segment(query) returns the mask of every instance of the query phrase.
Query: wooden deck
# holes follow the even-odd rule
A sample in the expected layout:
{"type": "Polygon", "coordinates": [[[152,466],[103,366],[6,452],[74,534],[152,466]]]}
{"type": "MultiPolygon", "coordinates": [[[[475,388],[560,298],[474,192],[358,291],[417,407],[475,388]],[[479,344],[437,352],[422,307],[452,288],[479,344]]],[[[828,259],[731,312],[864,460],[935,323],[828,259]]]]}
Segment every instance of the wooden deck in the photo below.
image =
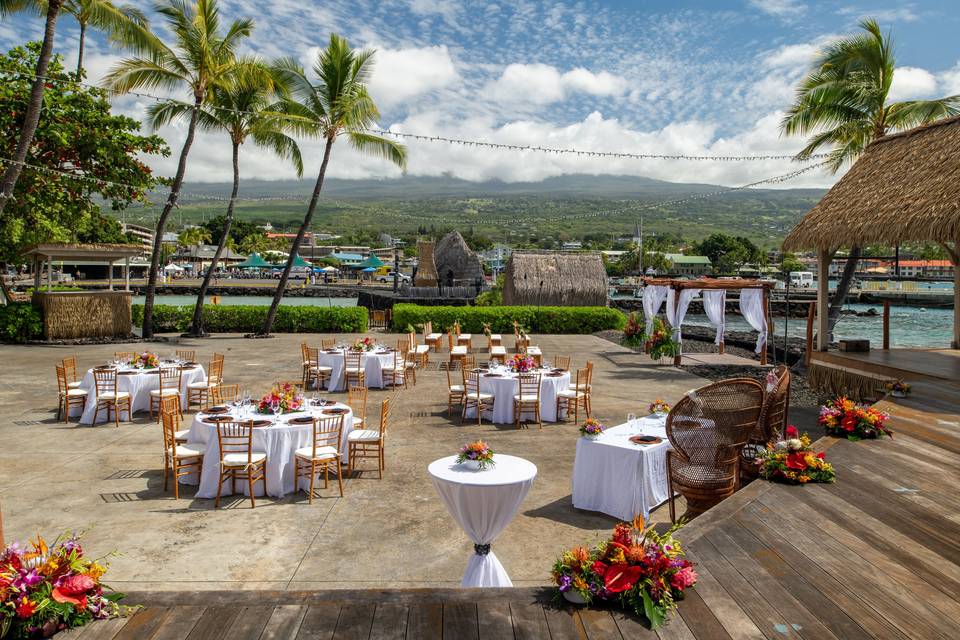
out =
{"type": "Polygon", "coordinates": [[[894,348],[888,350],[876,349],[863,353],[854,353],[833,351],[823,352],[812,351],[812,361],[819,361],[860,370],[887,377],[909,379],[935,379],[960,383],[960,350],[946,349],[920,349],[894,348]]]}
{"type": "Polygon", "coordinates": [[[731,638],[805,639],[860,638],[960,639],[960,497],[955,489],[960,478],[960,425],[956,402],[949,397],[932,407],[887,404],[896,438],[855,443],[824,438],[818,444],[837,468],[837,484],[791,487],[757,481],[688,525],[679,536],[701,575],[698,585],[680,605],[678,617],[653,633],[641,619],[606,610],[552,606],[549,589],[453,590],[383,590],[307,592],[160,592],[128,594],[127,602],[146,605],[131,618],[99,623],[59,636],[87,640],[178,640],[296,638],[324,639],[437,638],[481,640],[489,638],[622,639],[644,638],[709,640],[731,638]]]}

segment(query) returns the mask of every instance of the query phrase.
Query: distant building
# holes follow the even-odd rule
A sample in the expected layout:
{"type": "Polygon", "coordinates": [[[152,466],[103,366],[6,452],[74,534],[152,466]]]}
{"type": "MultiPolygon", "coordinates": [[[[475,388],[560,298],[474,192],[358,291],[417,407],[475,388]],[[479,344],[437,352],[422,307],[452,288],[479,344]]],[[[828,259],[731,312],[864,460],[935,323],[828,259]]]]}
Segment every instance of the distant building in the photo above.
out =
{"type": "Polygon", "coordinates": [[[568,241],[562,243],[561,248],[564,250],[581,250],[583,247],[582,242],[578,241],[568,241]]]}
{"type": "Polygon", "coordinates": [[[121,223],[121,228],[122,232],[128,234],[137,240],[144,248],[145,252],[152,252],[152,247],[154,239],[154,232],[152,229],[138,225],[125,223],[121,223]]]}
{"type": "Polygon", "coordinates": [[[367,256],[357,253],[333,252],[326,255],[339,261],[343,266],[352,267],[357,266],[365,260],[367,256]]]}
{"type": "Polygon", "coordinates": [[[954,271],[952,263],[948,260],[901,260],[899,263],[900,277],[919,277],[953,279],[954,271]]]}
{"type": "Polygon", "coordinates": [[[483,270],[479,257],[469,247],[458,231],[452,231],[439,240],[433,248],[433,258],[437,276],[442,286],[474,286],[485,281],[483,270]]]}
{"type": "Polygon", "coordinates": [[[701,276],[711,273],[712,269],[712,263],[708,257],[704,256],[698,256],[673,253],[668,253],[663,256],[672,263],[671,273],[679,275],[701,276]]]}
{"type": "Polygon", "coordinates": [[[179,234],[175,232],[164,232],[161,242],[164,244],[176,246],[179,242],[179,234]]]}
{"type": "MultiPolygon", "coordinates": [[[[216,245],[201,244],[188,247],[181,247],[174,256],[174,260],[178,262],[189,262],[194,264],[196,269],[201,270],[210,264],[217,249],[216,245]]],[[[247,256],[236,253],[228,247],[225,247],[220,258],[220,263],[227,267],[231,263],[239,262],[245,260],[247,256]]]]}
{"type": "Polygon", "coordinates": [[[504,244],[495,244],[494,247],[479,254],[482,260],[493,270],[498,272],[502,271],[506,266],[507,261],[512,252],[512,248],[504,244]]]}

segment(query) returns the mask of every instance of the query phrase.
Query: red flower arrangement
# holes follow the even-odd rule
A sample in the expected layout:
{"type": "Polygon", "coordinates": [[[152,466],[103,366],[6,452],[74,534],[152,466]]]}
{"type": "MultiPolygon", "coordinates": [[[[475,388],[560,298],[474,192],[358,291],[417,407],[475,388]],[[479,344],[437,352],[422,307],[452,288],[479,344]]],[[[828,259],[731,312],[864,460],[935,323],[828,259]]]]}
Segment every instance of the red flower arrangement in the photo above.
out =
{"type": "Polygon", "coordinates": [[[645,350],[653,360],[659,360],[664,357],[675,357],[679,352],[679,345],[672,339],[670,331],[659,318],[654,320],[653,329],[651,334],[644,344],[645,350]]]}
{"type": "Polygon", "coordinates": [[[805,433],[800,435],[796,427],[790,424],[785,431],[785,439],[778,442],[759,452],[755,461],[759,468],[759,475],[765,479],[776,480],[793,484],[805,484],[809,482],[830,483],[835,481],[836,475],[832,465],[826,462],[824,452],[813,453],[809,436],[805,433]]]}
{"type": "Polygon", "coordinates": [[[371,351],[375,349],[376,345],[375,341],[369,337],[364,337],[364,338],[356,340],[351,347],[351,350],[354,351],[366,352],[371,351]]]}
{"type": "Polygon", "coordinates": [[[284,383],[281,385],[274,386],[271,391],[262,397],[257,405],[257,413],[266,414],[274,413],[274,409],[279,409],[280,413],[287,413],[299,411],[304,407],[305,400],[303,395],[299,392],[295,386],[288,383],[284,383]]]}
{"type": "Polygon", "coordinates": [[[525,373],[534,370],[536,366],[535,360],[529,356],[524,356],[520,354],[516,354],[508,363],[509,368],[514,371],[520,373],[525,373]]]}
{"type": "Polygon", "coordinates": [[[890,416],[872,407],[860,404],[841,396],[826,403],[820,410],[818,421],[823,426],[827,434],[845,437],[850,440],[882,438],[887,435],[892,437],[892,432],[884,425],[890,416]]]}
{"type": "Polygon", "coordinates": [[[630,346],[638,346],[644,343],[645,339],[645,328],[643,322],[638,317],[636,312],[631,312],[628,317],[623,333],[623,344],[630,346]]]}

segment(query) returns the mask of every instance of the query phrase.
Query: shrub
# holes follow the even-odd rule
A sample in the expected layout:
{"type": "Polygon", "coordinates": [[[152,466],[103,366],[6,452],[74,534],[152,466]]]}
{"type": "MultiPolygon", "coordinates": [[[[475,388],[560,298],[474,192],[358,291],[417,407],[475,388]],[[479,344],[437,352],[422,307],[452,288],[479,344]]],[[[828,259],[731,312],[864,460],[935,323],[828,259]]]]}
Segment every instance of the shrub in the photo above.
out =
{"type": "Polygon", "coordinates": [[[43,331],[43,324],[41,312],[30,303],[10,303],[0,307],[0,339],[8,342],[21,343],[42,337],[43,331]]]}
{"type": "Polygon", "coordinates": [[[549,334],[587,334],[606,329],[621,329],[625,323],[625,317],[619,310],[606,307],[544,307],[516,306],[480,307],[472,306],[423,306],[412,304],[398,304],[393,307],[393,328],[399,329],[409,325],[421,325],[432,320],[434,331],[445,331],[458,320],[463,332],[481,334],[486,323],[494,333],[512,333],[514,320],[529,332],[549,334]]]}
{"type": "MultiPolygon", "coordinates": [[[[368,331],[368,313],[365,307],[324,307],[306,306],[279,306],[272,330],[279,333],[362,333],[368,331]]],[[[269,307],[265,305],[205,305],[203,309],[203,323],[205,331],[223,333],[253,333],[261,328],[269,307]]],[[[194,306],[155,305],[154,310],[154,329],[159,332],[183,332],[190,328],[194,306]]],[[[132,305],[133,324],[142,327],[143,315],[143,305],[132,305]]]]}

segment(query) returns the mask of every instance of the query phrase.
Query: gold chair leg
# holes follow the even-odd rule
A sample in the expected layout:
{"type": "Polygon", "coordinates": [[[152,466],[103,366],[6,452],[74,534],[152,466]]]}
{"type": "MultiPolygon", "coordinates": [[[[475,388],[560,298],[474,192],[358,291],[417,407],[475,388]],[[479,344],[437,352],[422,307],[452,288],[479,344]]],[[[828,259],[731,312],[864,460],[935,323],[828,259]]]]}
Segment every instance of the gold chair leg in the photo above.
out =
{"type": "Polygon", "coordinates": [[[334,463],[337,464],[337,468],[336,468],[340,497],[343,497],[342,471],[342,467],[339,464],[339,459],[336,459],[334,463]]]}

